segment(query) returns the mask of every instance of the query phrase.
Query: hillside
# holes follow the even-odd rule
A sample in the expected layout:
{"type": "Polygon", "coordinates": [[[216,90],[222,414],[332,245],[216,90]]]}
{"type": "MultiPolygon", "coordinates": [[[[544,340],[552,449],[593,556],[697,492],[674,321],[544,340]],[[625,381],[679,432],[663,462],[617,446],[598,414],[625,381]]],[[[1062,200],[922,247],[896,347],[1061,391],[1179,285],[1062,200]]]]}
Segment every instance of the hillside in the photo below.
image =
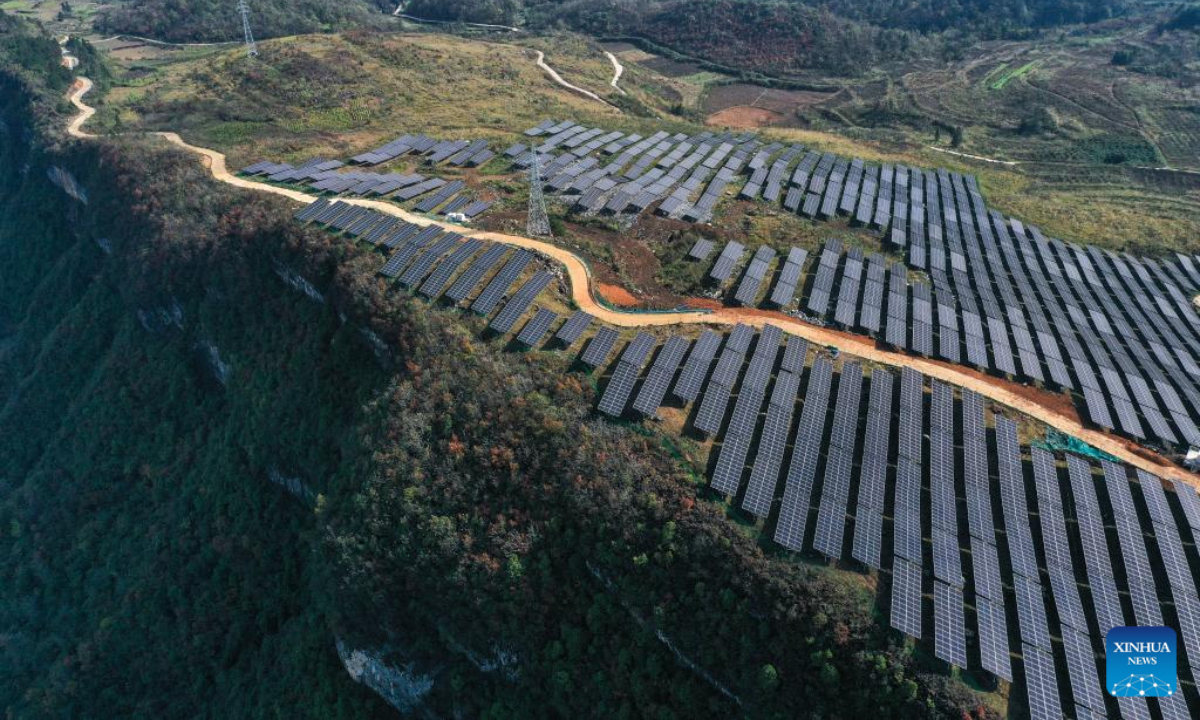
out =
{"type": "Polygon", "coordinates": [[[1031,3],[1020,0],[960,0],[956,2],[877,0],[858,2],[854,0],[658,0],[646,3],[614,2],[610,0],[509,0],[503,3],[492,0],[412,0],[405,9],[415,16],[440,19],[525,25],[534,30],[565,26],[599,36],[637,36],[690,56],[733,68],[780,76],[808,68],[855,76],[883,62],[962,50],[965,43],[998,38],[1027,37],[1045,29],[1109,19],[1129,10],[1126,0],[1037,0],[1031,3]]]}
{"type": "MultiPolygon", "coordinates": [[[[374,717],[417,706],[437,715],[473,717],[604,716],[792,716],[796,707],[821,716],[994,717],[984,704],[1002,702],[930,672],[936,663],[876,623],[873,593],[859,574],[767,554],[703,492],[702,467],[667,434],[594,419],[595,387],[565,374],[558,356],[515,353],[482,336],[482,321],[440,310],[389,289],[375,274],[381,255],[295,224],[288,204],[215,185],[192,158],[140,140],[76,144],[35,130],[35,116],[58,128],[52,102],[58,83],[8,64],[1,75],[6,133],[0,137],[0,262],[19,271],[0,276],[0,627],[5,627],[0,703],[11,716],[374,717]],[[354,683],[341,666],[339,651],[370,676],[379,696],[354,683]]],[[[27,26],[7,31],[36,38],[27,26]]]]}
{"type": "MultiPolygon", "coordinates": [[[[126,34],[179,43],[237,41],[242,39],[242,28],[233,4],[215,3],[204,0],[130,0],[109,7],[100,14],[96,22],[96,30],[105,34],[126,34]]],[[[362,0],[339,2],[332,0],[301,0],[283,3],[278,0],[256,0],[250,3],[253,32],[258,39],[366,26],[384,22],[377,9],[362,0]]]]}

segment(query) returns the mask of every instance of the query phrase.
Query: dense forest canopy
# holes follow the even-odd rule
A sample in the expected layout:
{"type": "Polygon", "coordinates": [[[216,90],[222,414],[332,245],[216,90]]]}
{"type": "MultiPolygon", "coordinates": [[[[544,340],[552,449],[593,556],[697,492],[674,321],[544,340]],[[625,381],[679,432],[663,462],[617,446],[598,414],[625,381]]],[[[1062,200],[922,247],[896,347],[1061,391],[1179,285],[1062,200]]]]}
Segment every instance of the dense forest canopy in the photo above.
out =
{"type": "MultiPolygon", "coordinates": [[[[899,52],[917,52],[918,43],[900,38],[903,33],[936,34],[952,30],[957,38],[976,39],[1026,36],[1041,29],[1107,19],[1127,11],[1129,0],[645,0],[409,0],[403,9],[411,15],[428,19],[522,25],[539,30],[567,28],[603,35],[641,35],[684,52],[713,55],[712,60],[764,71],[763,65],[778,60],[784,64],[772,75],[802,66],[849,73],[875,60],[887,60],[899,52]],[[762,39],[765,32],[776,45],[770,50],[765,42],[747,45],[749,38],[762,39]]],[[[203,0],[131,0],[111,6],[99,16],[98,27],[102,32],[135,34],[173,42],[225,41],[240,38],[240,26],[232,7],[203,0]]],[[[298,0],[292,4],[274,0],[255,0],[250,4],[255,34],[262,38],[379,24],[396,6],[389,0],[298,0]]]]}
{"type": "Polygon", "coordinates": [[[565,27],[601,36],[638,36],[683,53],[726,66],[777,76],[809,68],[844,74],[858,74],[879,63],[928,53],[928,37],[952,30],[955,42],[1031,35],[1039,30],[1069,24],[1105,20],[1126,11],[1126,0],[653,0],[644,3],[628,0],[410,0],[407,12],[425,18],[525,25],[533,29],[565,27]]]}
{"type": "MultiPolygon", "coordinates": [[[[233,2],[216,3],[209,0],[130,0],[130,2],[113,5],[97,18],[97,30],[106,33],[119,33],[149,37],[170,42],[215,42],[241,39],[242,33],[241,25],[233,2]]],[[[256,37],[265,38],[350,28],[378,22],[378,11],[361,0],[250,0],[252,27],[256,37]]]]}

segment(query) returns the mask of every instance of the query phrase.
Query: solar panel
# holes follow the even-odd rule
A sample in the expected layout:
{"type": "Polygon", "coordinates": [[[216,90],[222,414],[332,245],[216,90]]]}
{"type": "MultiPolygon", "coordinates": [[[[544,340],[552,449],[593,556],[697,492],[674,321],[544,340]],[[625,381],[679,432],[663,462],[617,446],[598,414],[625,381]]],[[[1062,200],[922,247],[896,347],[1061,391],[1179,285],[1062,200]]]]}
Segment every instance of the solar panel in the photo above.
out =
{"type": "MultiPolygon", "coordinates": [[[[709,383],[706,389],[694,421],[694,427],[705,434],[712,435],[718,434],[722,425],[728,406],[732,389],[730,385],[713,381],[709,383]]],[[[740,355],[734,355],[740,359],[740,355]]]]}
{"type": "Polygon", "coordinates": [[[1023,642],[1049,651],[1051,647],[1042,587],[1037,581],[1020,575],[1013,575],[1013,582],[1017,605],[1020,635],[1023,642]]]}
{"type": "Polygon", "coordinates": [[[1193,717],[1188,708],[1184,692],[1175,692],[1171,695],[1157,698],[1157,703],[1164,720],[1188,720],[1193,717]]]}
{"type": "Polygon", "coordinates": [[[870,508],[864,509],[860,507],[855,519],[855,530],[852,551],[852,557],[862,563],[877,570],[881,569],[881,543],[883,516],[880,512],[870,508]]]}
{"type": "Polygon", "coordinates": [[[462,236],[455,233],[446,233],[414,260],[407,270],[403,273],[399,279],[400,284],[406,287],[412,287],[422,280],[429,272],[437,261],[445,254],[457,246],[462,236]]]}
{"type": "Polygon", "coordinates": [[[481,315],[489,315],[500,302],[510,286],[533,259],[533,255],[529,251],[522,249],[516,252],[486,286],[471,306],[472,311],[481,315]]]}
{"type": "Polygon", "coordinates": [[[894,377],[886,371],[877,369],[872,372],[869,405],[859,481],[858,513],[870,510],[881,513],[884,509],[885,490],[891,430],[891,401],[894,382],[894,377]]]}
{"type": "Polygon", "coordinates": [[[574,313],[564,324],[559,330],[555,337],[565,347],[569,347],[578,339],[591,323],[593,319],[591,315],[581,310],[574,313]]]}
{"type": "Polygon", "coordinates": [[[901,374],[900,420],[898,453],[919,463],[922,459],[923,417],[924,413],[923,394],[923,376],[910,368],[904,367],[901,374]]]}
{"type": "Polygon", "coordinates": [[[1136,697],[1118,697],[1117,700],[1120,710],[1120,715],[1123,720],[1150,720],[1151,716],[1148,707],[1148,703],[1144,698],[1136,697]]]}
{"type": "Polygon", "coordinates": [[[897,556],[893,568],[891,606],[891,626],[916,639],[921,637],[921,607],[922,601],[921,580],[921,567],[897,556]]]}
{"type": "MultiPolygon", "coordinates": [[[[804,369],[808,346],[807,341],[802,338],[794,337],[789,337],[781,364],[781,370],[796,373],[801,373],[804,369]]],[[[1200,496],[1198,496],[1197,504],[1197,508],[1200,509],[1200,496]]]]}
{"type": "Polygon", "coordinates": [[[1001,576],[997,548],[993,543],[976,537],[971,537],[971,554],[975,594],[980,597],[985,597],[999,603],[1003,604],[1004,592],[1001,576]]]}
{"type": "Polygon", "coordinates": [[[393,278],[397,277],[419,251],[435,236],[441,232],[440,231],[431,233],[424,232],[420,233],[398,248],[381,269],[379,273],[386,277],[393,278]]]}
{"type": "Polygon", "coordinates": [[[744,245],[735,241],[731,241],[723,250],[716,263],[709,274],[711,278],[719,282],[723,282],[729,279],[736,265],[744,255],[745,251],[744,245]]]}
{"type": "Polygon", "coordinates": [[[491,268],[495,266],[508,251],[508,247],[501,245],[492,245],[464,271],[447,292],[446,296],[455,302],[460,302],[468,296],[491,268]]]}
{"type": "Polygon", "coordinates": [[[808,387],[799,425],[795,439],[795,445],[785,484],[783,501],[774,537],[776,542],[792,550],[802,549],[819,449],[823,434],[828,405],[832,374],[832,364],[825,358],[819,358],[814,364],[809,376],[808,387]]]}
{"type": "Polygon", "coordinates": [[[512,297],[497,316],[493,320],[488,327],[493,331],[502,334],[509,332],[516,322],[527,310],[541,292],[550,284],[554,277],[551,272],[543,270],[533,275],[512,297]]]}
{"type": "Polygon", "coordinates": [[[471,239],[454,250],[445,260],[438,264],[434,271],[420,287],[420,293],[430,298],[436,298],[441,294],[456,270],[474,255],[483,246],[483,242],[477,239],[471,239]]]}
{"type": "Polygon", "coordinates": [[[852,451],[832,446],[828,450],[821,501],[819,507],[813,548],[833,559],[841,558],[844,535],[846,508],[850,486],[850,476],[853,463],[852,451]]]}
{"type": "Polygon", "coordinates": [[[1098,672],[1095,653],[1089,636],[1084,632],[1064,628],[1062,635],[1072,696],[1076,703],[1102,715],[1106,714],[1106,709],[1098,672]]]}
{"type": "Polygon", "coordinates": [[[966,646],[962,589],[936,580],[934,586],[934,644],[935,656],[961,668],[967,668],[966,646]]]}
{"type": "Polygon", "coordinates": [[[1013,678],[1008,643],[1007,622],[1003,602],[991,600],[984,597],[976,597],[976,609],[978,621],[978,635],[982,666],[995,675],[1011,682],[1013,678]]]}
{"type": "Polygon", "coordinates": [[[633,404],[633,409],[646,416],[654,416],[663,401],[670,383],[681,363],[691,342],[685,337],[672,337],[666,342],[647,375],[640,391],[633,404]]]}
{"type": "Polygon", "coordinates": [[[1016,424],[1005,416],[995,415],[998,466],[1005,530],[1013,572],[1035,580],[1039,577],[1038,567],[1029,524],[1029,515],[1024,486],[1024,478],[1021,463],[1016,424]]]}
{"type": "Polygon", "coordinates": [[[300,221],[307,222],[326,210],[330,206],[331,202],[327,199],[323,198],[319,198],[300,210],[294,214],[294,218],[300,221]]]}
{"type": "Polygon", "coordinates": [[[961,588],[964,584],[964,579],[962,574],[960,553],[957,534],[952,531],[944,530],[936,527],[932,530],[934,570],[935,578],[947,584],[961,588]]]}
{"type": "Polygon", "coordinates": [[[602,327],[591,340],[580,357],[580,361],[593,368],[597,368],[605,362],[619,336],[618,332],[614,328],[602,327]]]}
{"type": "Polygon", "coordinates": [[[557,313],[542,307],[525,326],[517,337],[517,341],[528,347],[533,347],[539,343],[557,317],[557,313]]]}
{"type": "Polygon", "coordinates": [[[619,417],[623,412],[645,360],[655,343],[654,337],[644,332],[638,334],[629,344],[622,354],[597,408],[602,412],[613,417],[619,417]]]}
{"type": "Polygon", "coordinates": [[[714,241],[703,239],[698,239],[689,252],[688,257],[698,260],[703,260],[709,256],[714,248],[714,241]]]}
{"type": "Polygon", "coordinates": [[[1057,719],[1062,717],[1062,713],[1058,689],[1057,677],[1053,657],[1048,651],[1024,643],[1022,650],[1025,682],[1027,692],[1030,717],[1034,719],[1057,719]]]}
{"type": "Polygon", "coordinates": [[[721,336],[710,330],[705,330],[693,347],[673,391],[676,397],[686,402],[692,402],[698,397],[703,383],[707,376],[717,349],[721,342],[721,336]]]}
{"type": "Polygon", "coordinates": [[[760,517],[766,517],[770,512],[785,451],[799,385],[799,375],[782,369],[773,390],[767,410],[767,416],[742,506],[747,511],[760,517]]]}

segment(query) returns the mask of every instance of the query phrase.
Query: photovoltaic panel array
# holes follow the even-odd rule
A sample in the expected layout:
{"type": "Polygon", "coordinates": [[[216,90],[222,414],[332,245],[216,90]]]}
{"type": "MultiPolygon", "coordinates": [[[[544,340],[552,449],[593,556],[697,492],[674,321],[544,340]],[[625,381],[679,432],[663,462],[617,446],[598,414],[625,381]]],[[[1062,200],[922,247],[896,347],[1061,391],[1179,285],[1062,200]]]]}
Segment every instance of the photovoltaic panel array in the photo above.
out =
{"type": "Polygon", "coordinates": [[[945,661],[964,669],[968,667],[964,621],[963,592],[961,587],[947,584],[937,580],[934,584],[934,641],[935,655],[945,661]]]}
{"type": "Polygon", "coordinates": [[[780,271],[779,278],[771,292],[770,301],[777,306],[782,307],[787,306],[794,299],[801,276],[804,263],[807,257],[807,250],[797,247],[792,247],[789,251],[786,261],[780,271]]]}
{"type": "Polygon", "coordinates": [[[735,494],[739,488],[749,448],[754,436],[770,376],[777,355],[782,334],[777,327],[767,325],[761,333],[735,404],[729,427],[725,434],[712,478],[713,488],[730,495],[735,494]]]}
{"type": "Polygon", "coordinates": [[[602,327],[587,345],[580,357],[580,361],[593,368],[601,366],[607,359],[619,335],[613,328],[602,327]]]}
{"type": "Polygon", "coordinates": [[[862,367],[855,363],[846,363],[841,372],[830,440],[827,446],[827,459],[814,539],[814,549],[834,559],[841,558],[847,505],[858,434],[858,425],[862,378],[862,367]]]}
{"type": "Polygon", "coordinates": [[[653,363],[633,404],[633,409],[644,416],[651,417],[655,415],[662,404],[669,386],[683,360],[690,344],[687,338],[676,336],[667,340],[658,356],[653,363]]]}
{"type": "Polygon", "coordinates": [[[534,347],[542,340],[557,317],[555,312],[546,308],[541,308],[526,324],[518,335],[516,340],[527,347],[534,347]]]}
{"type": "Polygon", "coordinates": [[[481,315],[489,315],[501,301],[511,285],[520,275],[532,260],[534,256],[529,251],[522,249],[516,252],[486,286],[471,306],[472,311],[481,315]]]}
{"type": "Polygon", "coordinates": [[[528,279],[524,285],[515,293],[493,320],[488,327],[493,331],[502,334],[509,332],[521,316],[526,312],[537,297],[554,280],[554,275],[549,271],[541,270],[528,279]]]}
{"type": "Polygon", "coordinates": [[[716,435],[721,429],[732,390],[736,383],[745,359],[745,352],[754,333],[748,326],[738,324],[730,334],[708,384],[705,388],[703,397],[695,418],[694,427],[698,430],[709,435],[716,435]]]}
{"type": "Polygon", "coordinates": [[[867,419],[857,502],[854,542],[852,552],[854,558],[875,569],[881,569],[881,539],[885,502],[892,422],[892,399],[895,379],[891,373],[877,368],[871,375],[867,419]]]}
{"type": "Polygon", "coordinates": [[[767,517],[770,513],[786,449],[800,383],[800,375],[803,371],[803,358],[808,343],[798,338],[790,338],[785,356],[799,357],[799,362],[785,363],[776,380],[767,409],[767,415],[742,505],[743,509],[759,517],[767,517]]]}
{"type": "Polygon", "coordinates": [[[423,295],[430,298],[435,298],[441,295],[454,273],[482,247],[484,243],[477,239],[471,239],[459,246],[443,261],[439,263],[432,273],[421,286],[419,291],[423,295]]]}
{"type": "Polygon", "coordinates": [[[456,303],[465,300],[479,284],[483,278],[508,253],[508,248],[502,245],[492,245],[486,251],[467,267],[446,293],[446,297],[456,303]]]}
{"type": "Polygon", "coordinates": [[[745,253],[745,246],[733,240],[725,246],[709,274],[712,279],[718,282],[723,282],[729,279],[734,269],[745,253]]]}
{"type": "MultiPolygon", "coordinates": [[[[1190,568],[1179,527],[1171,510],[1160,478],[1139,469],[1137,473],[1140,487],[1148,509],[1162,567],[1165,571],[1179,622],[1179,634],[1187,653],[1188,662],[1194,683],[1200,679],[1200,602],[1197,598],[1197,589],[1190,568]]],[[[1183,498],[1185,493],[1195,498],[1196,491],[1177,482],[1176,493],[1180,495],[1180,504],[1185,507],[1192,500],[1183,498]]]]}
{"type": "Polygon", "coordinates": [[[1057,675],[1053,657],[1047,650],[1024,643],[1022,650],[1025,681],[1030,717],[1040,719],[1055,719],[1063,717],[1057,681],[1057,675]]]}
{"type": "Polygon", "coordinates": [[[599,403],[598,410],[613,417],[619,417],[623,413],[625,406],[637,380],[641,369],[655,345],[654,337],[644,332],[638,334],[629,344],[621,356],[599,403]]]}
{"type": "Polygon", "coordinates": [[[721,336],[710,330],[705,330],[692,348],[674,388],[673,393],[677,398],[685,402],[693,402],[698,397],[721,342],[721,336]]]}
{"type": "Polygon", "coordinates": [[[1162,614],[1142,530],[1132,498],[1129,481],[1124,467],[1109,461],[1101,461],[1102,467],[1114,517],[1136,623],[1141,626],[1156,626],[1162,624],[1162,614]]]}
{"type": "Polygon", "coordinates": [[[423,280],[437,262],[447,253],[458,246],[462,236],[455,233],[445,233],[418,255],[400,277],[399,282],[402,286],[410,288],[415,286],[423,280]]]}
{"type": "Polygon", "coordinates": [[[743,305],[753,305],[757,297],[761,286],[766,277],[769,268],[775,257],[775,250],[768,246],[764,245],[757,250],[748,267],[736,291],[734,299],[743,305]]]}
{"type": "Polygon", "coordinates": [[[588,313],[579,309],[564,324],[557,333],[555,337],[565,347],[569,347],[575,343],[591,323],[594,317],[588,313]]]}
{"type": "Polygon", "coordinates": [[[1106,636],[1111,627],[1125,626],[1106,537],[1105,524],[1097,496],[1091,468],[1087,461],[1069,453],[1066,457],[1078,531],[1082,544],[1088,583],[1090,587],[1094,612],[1102,638],[1106,636]]]}
{"type": "Polygon", "coordinates": [[[809,374],[807,391],[795,439],[791,460],[785,480],[784,495],[774,538],[776,542],[787,548],[798,551],[802,549],[809,512],[813,486],[819,453],[822,443],[832,380],[832,365],[828,359],[820,358],[815,361],[809,374]]]}
{"type": "Polygon", "coordinates": [[[897,556],[893,565],[890,622],[892,627],[912,637],[919,639],[922,635],[922,573],[921,566],[897,556]]]}

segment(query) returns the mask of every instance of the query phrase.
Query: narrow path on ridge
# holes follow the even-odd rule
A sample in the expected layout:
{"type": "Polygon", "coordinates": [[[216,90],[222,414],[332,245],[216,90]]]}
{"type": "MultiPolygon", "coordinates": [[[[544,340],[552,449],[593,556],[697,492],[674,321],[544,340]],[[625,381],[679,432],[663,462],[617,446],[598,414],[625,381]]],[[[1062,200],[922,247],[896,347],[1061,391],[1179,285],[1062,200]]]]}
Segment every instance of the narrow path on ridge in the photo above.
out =
{"type": "MultiPolygon", "coordinates": [[[[1085,427],[1076,413],[1057,409],[1050,404],[1063,405],[1063,396],[1026,387],[951,364],[881,349],[868,337],[811,325],[779,312],[724,307],[713,311],[642,313],[611,309],[595,300],[591,273],[585,261],[574,253],[550,243],[526,237],[464,227],[453,226],[460,235],[533,250],[561,264],[567,272],[570,295],[579,308],[610,325],[631,328],[652,326],[717,325],[731,326],[741,322],[759,329],[769,323],[788,333],[869,361],[893,367],[908,367],[946,383],[968,388],[999,404],[1013,408],[1123,461],[1163,478],[1178,479],[1200,489],[1200,478],[1152,451],[1115,436],[1085,427]],[[1030,397],[1041,394],[1046,400],[1045,404],[1030,397]]],[[[302,204],[314,202],[319,196],[249,180],[229,173],[223,153],[187,144],[176,132],[151,133],[199,157],[215,179],[235,187],[278,195],[302,204]]],[[[96,111],[81,100],[92,87],[90,79],[79,77],[68,98],[80,111],[67,124],[68,135],[91,140],[98,136],[81,130],[83,125],[96,111]]],[[[342,202],[370,208],[421,226],[443,224],[383,201],[341,197],[342,202]]]]}
{"type": "Polygon", "coordinates": [[[558,84],[572,91],[599,102],[610,107],[615,107],[593,92],[572,84],[563,79],[556,70],[555,70],[545,62],[545,56],[543,52],[539,50],[535,50],[536,54],[536,64],[553,80],[558,84]]]}
{"type": "Polygon", "coordinates": [[[625,69],[616,56],[612,52],[606,51],[604,53],[612,63],[614,70],[614,76],[610,83],[612,87],[623,95],[627,94],[623,89],[619,87],[618,83],[623,74],[625,69]]]}

